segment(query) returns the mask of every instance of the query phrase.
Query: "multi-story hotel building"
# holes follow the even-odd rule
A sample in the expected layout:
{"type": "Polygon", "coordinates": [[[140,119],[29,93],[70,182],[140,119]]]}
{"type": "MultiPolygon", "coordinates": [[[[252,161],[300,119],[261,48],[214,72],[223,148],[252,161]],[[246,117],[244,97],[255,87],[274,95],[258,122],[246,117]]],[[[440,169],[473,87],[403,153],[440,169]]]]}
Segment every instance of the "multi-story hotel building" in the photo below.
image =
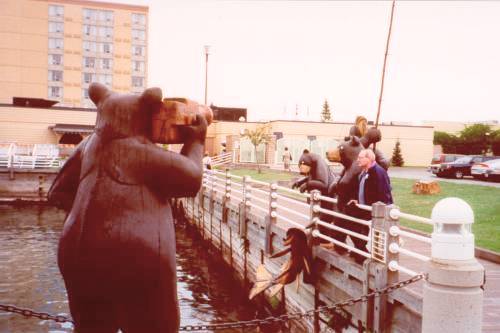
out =
{"type": "Polygon", "coordinates": [[[58,106],[75,107],[94,107],[88,96],[88,87],[91,82],[101,82],[117,92],[143,92],[147,81],[147,51],[148,7],[131,5],[81,0],[0,0],[0,103],[12,103],[12,97],[40,98],[59,101],[58,106]]]}

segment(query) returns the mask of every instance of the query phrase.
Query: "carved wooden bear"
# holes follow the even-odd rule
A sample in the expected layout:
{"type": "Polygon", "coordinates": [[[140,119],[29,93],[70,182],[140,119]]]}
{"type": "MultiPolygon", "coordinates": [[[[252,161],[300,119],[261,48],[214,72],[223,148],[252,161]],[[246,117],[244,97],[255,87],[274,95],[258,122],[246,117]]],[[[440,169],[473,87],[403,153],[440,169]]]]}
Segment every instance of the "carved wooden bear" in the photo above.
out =
{"type": "Polygon", "coordinates": [[[151,141],[151,113],[158,109],[162,102],[161,90],[157,88],[148,89],[141,95],[124,95],[111,92],[102,84],[92,84],[89,89],[90,97],[97,107],[96,131],[78,146],[59,173],[49,193],[49,200],[69,210],[59,244],[58,263],[67,289],[70,308],[77,332],[115,332],[119,329],[125,332],[177,332],[179,324],[179,315],[176,285],[175,235],[169,198],[194,196],[200,188],[202,176],[202,161],[207,124],[203,117],[198,116],[196,125],[182,127],[183,137],[187,138],[180,154],[161,149],[151,141]]]}
{"type": "MultiPolygon", "coordinates": [[[[366,220],[371,220],[371,213],[360,209],[353,205],[347,205],[352,200],[358,200],[358,194],[359,182],[358,177],[362,170],[357,163],[357,158],[360,151],[381,140],[381,135],[380,130],[373,128],[364,131],[363,137],[359,137],[360,133],[354,125],[349,134],[338,147],[327,152],[327,159],[333,162],[339,162],[343,165],[344,169],[339,179],[330,192],[337,195],[338,200],[337,207],[338,211],[351,216],[366,220]]],[[[366,235],[368,235],[369,229],[367,226],[339,218],[335,218],[334,222],[337,226],[366,235]]],[[[380,151],[375,150],[376,162],[387,170],[389,162],[385,159],[380,151]]],[[[366,241],[360,239],[355,237],[351,237],[354,244],[360,250],[366,251],[366,241]]],[[[339,232],[335,232],[333,237],[341,242],[345,242],[346,234],[339,232]]],[[[353,253],[352,255],[358,263],[363,261],[364,257],[353,253]]],[[[344,253],[345,249],[335,246],[336,252],[344,253]]]]}

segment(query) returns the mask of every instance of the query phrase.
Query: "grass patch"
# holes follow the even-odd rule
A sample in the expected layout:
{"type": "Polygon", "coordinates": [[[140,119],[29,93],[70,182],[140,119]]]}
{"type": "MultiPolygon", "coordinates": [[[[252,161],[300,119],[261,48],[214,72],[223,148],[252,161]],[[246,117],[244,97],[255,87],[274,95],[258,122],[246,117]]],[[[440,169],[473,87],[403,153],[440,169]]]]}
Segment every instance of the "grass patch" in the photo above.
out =
{"type": "Polygon", "coordinates": [[[229,171],[235,175],[242,176],[246,175],[251,177],[253,179],[266,182],[269,182],[281,180],[290,180],[296,175],[291,173],[282,172],[274,170],[263,169],[261,174],[257,170],[245,169],[236,169],[229,171]]]}
{"type": "MultiPolygon", "coordinates": [[[[475,221],[473,229],[477,246],[500,252],[500,188],[445,182],[439,182],[441,189],[441,193],[434,195],[418,195],[412,193],[412,186],[415,180],[396,178],[392,178],[393,194],[395,204],[399,206],[403,212],[426,217],[430,217],[432,209],[438,200],[448,197],[457,197],[462,199],[468,203],[474,211],[475,221]]],[[[402,220],[401,224],[415,229],[427,232],[431,232],[431,226],[421,224],[402,220]]]]}
{"type": "MultiPolygon", "coordinates": [[[[439,182],[441,189],[441,193],[434,195],[418,195],[412,193],[412,186],[416,180],[397,178],[391,178],[393,197],[396,205],[400,207],[403,212],[424,217],[430,217],[432,209],[439,200],[448,197],[457,197],[466,201],[472,208],[474,212],[475,220],[473,227],[473,231],[475,235],[475,242],[477,246],[500,252],[500,188],[476,185],[463,184],[444,182],[439,182]]],[[[280,180],[290,180],[297,175],[275,170],[264,170],[259,174],[257,170],[241,169],[234,170],[230,173],[241,176],[248,175],[257,180],[268,182],[280,180]]],[[[414,229],[430,233],[433,230],[431,226],[421,224],[402,219],[400,224],[414,229]]]]}

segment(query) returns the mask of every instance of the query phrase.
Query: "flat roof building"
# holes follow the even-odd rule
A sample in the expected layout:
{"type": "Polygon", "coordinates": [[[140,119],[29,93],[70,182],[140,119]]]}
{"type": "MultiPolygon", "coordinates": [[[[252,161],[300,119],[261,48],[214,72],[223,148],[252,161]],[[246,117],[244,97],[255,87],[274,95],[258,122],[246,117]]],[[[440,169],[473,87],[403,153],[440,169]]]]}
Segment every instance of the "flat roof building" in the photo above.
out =
{"type": "Polygon", "coordinates": [[[40,98],[59,101],[58,106],[77,107],[95,107],[88,97],[88,87],[91,82],[101,82],[116,92],[129,93],[141,93],[147,85],[147,55],[148,7],[95,1],[75,0],[2,0],[0,6],[0,103],[12,103],[12,97],[40,98]]]}

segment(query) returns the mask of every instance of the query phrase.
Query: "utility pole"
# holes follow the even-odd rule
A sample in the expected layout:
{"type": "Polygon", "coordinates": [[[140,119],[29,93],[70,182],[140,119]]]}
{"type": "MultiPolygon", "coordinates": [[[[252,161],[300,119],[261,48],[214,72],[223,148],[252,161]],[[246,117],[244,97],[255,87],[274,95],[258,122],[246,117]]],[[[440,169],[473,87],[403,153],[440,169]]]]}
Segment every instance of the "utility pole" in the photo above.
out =
{"type": "Polygon", "coordinates": [[[205,70],[205,93],[204,104],[207,105],[207,101],[208,85],[208,62],[210,47],[209,45],[205,45],[204,47],[205,53],[205,59],[206,63],[205,70]]]}

